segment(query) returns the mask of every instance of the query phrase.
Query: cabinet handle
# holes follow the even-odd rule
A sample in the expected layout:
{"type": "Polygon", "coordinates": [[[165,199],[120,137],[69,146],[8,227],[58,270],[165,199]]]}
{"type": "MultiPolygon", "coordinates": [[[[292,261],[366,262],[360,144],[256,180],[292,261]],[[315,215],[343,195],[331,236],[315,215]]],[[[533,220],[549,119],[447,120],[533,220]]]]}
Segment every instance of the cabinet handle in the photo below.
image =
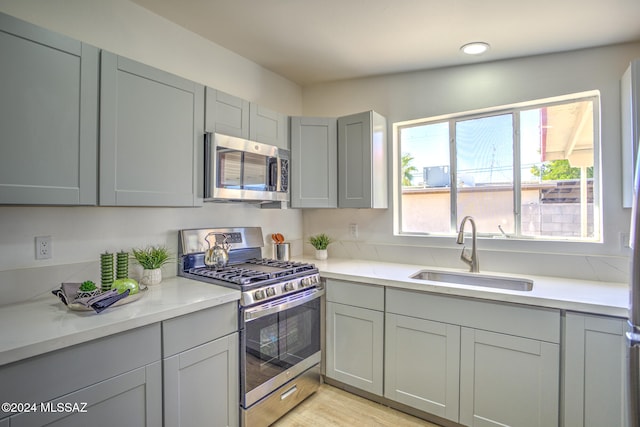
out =
{"type": "Polygon", "coordinates": [[[280,398],[282,400],[284,400],[296,392],[297,392],[297,385],[294,385],[293,387],[282,394],[280,398]]]}

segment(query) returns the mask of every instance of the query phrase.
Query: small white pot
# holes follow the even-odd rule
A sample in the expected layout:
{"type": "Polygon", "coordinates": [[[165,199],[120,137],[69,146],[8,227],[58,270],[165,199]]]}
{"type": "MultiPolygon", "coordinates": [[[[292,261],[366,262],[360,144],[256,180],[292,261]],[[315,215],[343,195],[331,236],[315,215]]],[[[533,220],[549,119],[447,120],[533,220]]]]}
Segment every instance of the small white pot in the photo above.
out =
{"type": "Polygon", "coordinates": [[[151,285],[155,285],[159,284],[162,280],[162,271],[160,267],[155,269],[144,269],[143,274],[140,282],[148,286],[151,285]]]}
{"type": "Polygon", "coordinates": [[[328,253],[326,249],[316,249],[315,254],[315,258],[318,260],[326,260],[328,257],[328,253]]]}

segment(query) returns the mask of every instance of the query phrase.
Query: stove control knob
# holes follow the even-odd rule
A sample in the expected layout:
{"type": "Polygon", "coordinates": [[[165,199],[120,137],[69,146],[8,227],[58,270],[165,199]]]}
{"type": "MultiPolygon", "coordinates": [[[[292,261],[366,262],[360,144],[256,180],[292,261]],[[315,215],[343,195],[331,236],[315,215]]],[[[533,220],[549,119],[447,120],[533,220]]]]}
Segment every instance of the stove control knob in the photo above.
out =
{"type": "Polygon", "coordinates": [[[302,283],[304,286],[308,286],[312,284],[311,279],[311,277],[304,277],[306,278],[302,278],[302,283]]]}
{"type": "Polygon", "coordinates": [[[291,282],[288,282],[284,284],[284,291],[286,292],[293,291],[295,288],[295,284],[291,282]]]}
{"type": "Polygon", "coordinates": [[[254,292],[254,297],[256,301],[260,300],[265,299],[265,291],[263,290],[258,290],[254,292]]]}
{"type": "Polygon", "coordinates": [[[268,297],[272,297],[275,296],[276,292],[276,291],[274,287],[271,287],[266,289],[266,294],[268,297]]]}

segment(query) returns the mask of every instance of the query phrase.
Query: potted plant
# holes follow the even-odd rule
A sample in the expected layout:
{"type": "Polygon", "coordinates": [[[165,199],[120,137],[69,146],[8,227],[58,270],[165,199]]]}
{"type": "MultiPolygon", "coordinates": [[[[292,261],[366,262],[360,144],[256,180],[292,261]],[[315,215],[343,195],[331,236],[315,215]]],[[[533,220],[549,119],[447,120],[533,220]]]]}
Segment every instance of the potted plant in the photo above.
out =
{"type": "Polygon", "coordinates": [[[171,261],[171,254],[166,246],[157,245],[139,249],[132,249],[133,258],[143,267],[143,275],[140,282],[147,285],[155,285],[161,282],[162,278],[162,272],[161,267],[171,261]]]}
{"type": "Polygon", "coordinates": [[[78,289],[77,298],[87,298],[96,296],[102,292],[96,285],[93,281],[88,280],[83,282],[78,289]]]}
{"type": "Polygon", "coordinates": [[[316,235],[309,237],[309,243],[316,249],[315,258],[319,260],[326,260],[328,255],[327,250],[328,245],[334,241],[325,233],[321,233],[316,235]]]}

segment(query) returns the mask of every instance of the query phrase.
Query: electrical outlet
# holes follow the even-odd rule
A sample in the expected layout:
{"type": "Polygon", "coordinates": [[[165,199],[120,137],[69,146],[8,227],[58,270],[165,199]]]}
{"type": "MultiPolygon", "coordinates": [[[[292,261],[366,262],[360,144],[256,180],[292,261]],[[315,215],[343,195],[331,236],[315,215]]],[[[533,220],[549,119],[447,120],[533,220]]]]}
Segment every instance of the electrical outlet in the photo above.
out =
{"type": "Polygon", "coordinates": [[[630,233],[622,232],[620,234],[620,245],[622,249],[626,249],[630,248],[630,233]]]}
{"type": "Polygon", "coordinates": [[[52,243],[51,236],[35,236],[35,249],[36,253],[35,255],[36,259],[48,259],[52,258],[52,243]]]}
{"type": "Polygon", "coordinates": [[[356,223],[353,223],[349,224],[349,234],[351,238],[357,239],[358,237],[358,224],[356,223]]]}

